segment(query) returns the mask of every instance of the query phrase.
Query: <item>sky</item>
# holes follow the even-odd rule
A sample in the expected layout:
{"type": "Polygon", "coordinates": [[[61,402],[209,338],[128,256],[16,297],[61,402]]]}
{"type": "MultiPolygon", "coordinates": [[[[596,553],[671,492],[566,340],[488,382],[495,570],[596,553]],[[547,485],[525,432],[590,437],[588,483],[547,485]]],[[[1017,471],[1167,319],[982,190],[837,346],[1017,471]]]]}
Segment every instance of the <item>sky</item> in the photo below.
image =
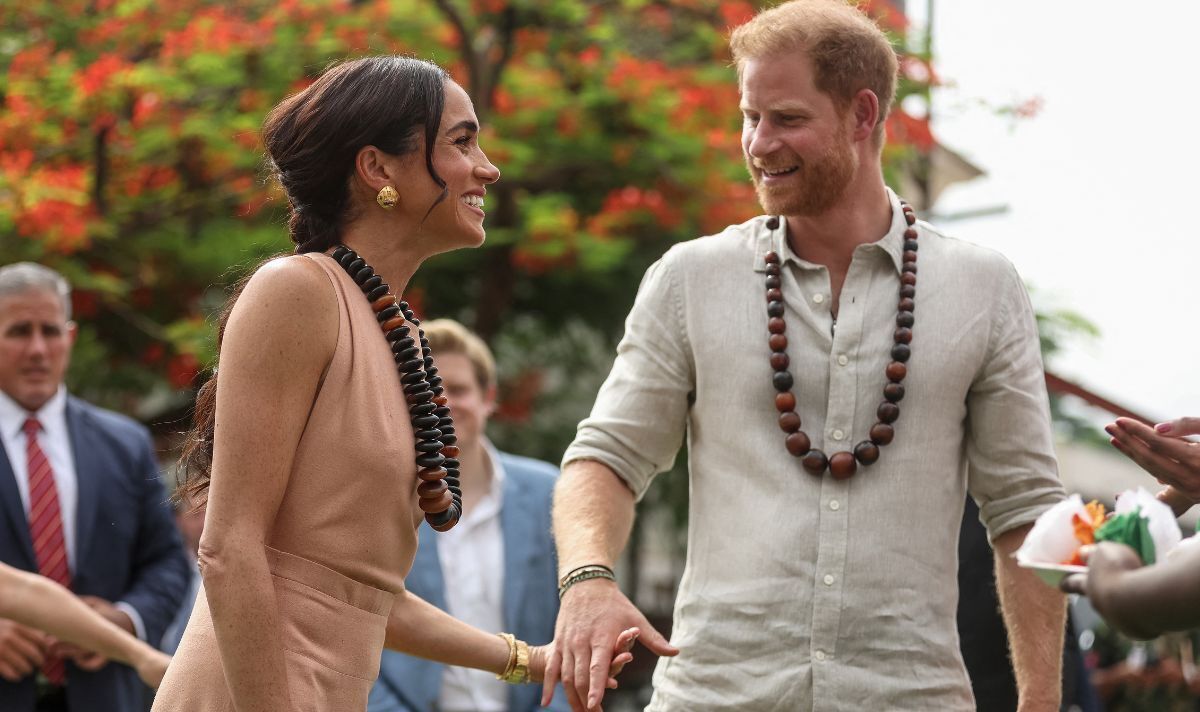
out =
{"type": "MultiPolygon", "coordinates": [[[[1004,252],[1034,289],[1035,308],[1074,310],[1095,324],[1102,334],[1096,339],[1071,341],[1048,368],[1113,401],[1157,421],[1200,412],[1200,234],[1190,213],[1200,204],[1200,118],[1194,70],[1200,63],[1195,49],[1200,6],[1196,0],[1092,0],[936,0],[933,17],[935,69],[946,86],[934,96],[934,132],[940,141],[986,171],[988,176],[948,188],[934,208],[942,216],[1000,207],[1007,209],[992,216],[939,221],[947,233],[1004,252]],[[1032,118],[1013,120],[993,108],[1040,98],[1041,110],[1032,118]]],[[[908,12],[916,24],[924,27],[927,0],[909,0],[908,12]]]]}

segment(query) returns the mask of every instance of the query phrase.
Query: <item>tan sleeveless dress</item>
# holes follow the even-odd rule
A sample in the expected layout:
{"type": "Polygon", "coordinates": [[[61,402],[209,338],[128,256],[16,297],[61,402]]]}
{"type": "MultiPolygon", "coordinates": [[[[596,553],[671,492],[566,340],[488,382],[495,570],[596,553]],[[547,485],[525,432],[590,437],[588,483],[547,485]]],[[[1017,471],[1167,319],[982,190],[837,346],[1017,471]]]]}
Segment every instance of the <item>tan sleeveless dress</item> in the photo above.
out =
{"type": "MultiPolygon", "coordinates": [[[[395,364],[369,304],[349,276],[328,255],[308,254],[328,274],[339,303],[338,341],[302,436],[267,551],[274,583],[292,705],[296,712],[363,711],[370,691],[378,673],[388,611],[414,559],[421,513],[416,506],[414,439],[395,364]]],[[[153,712],[232,712],[206,597],[202,587],[177,653],[156,696],[153,712]]],[[[264,404],[264,417],[269,417],[269,404],[264,404]]]]}

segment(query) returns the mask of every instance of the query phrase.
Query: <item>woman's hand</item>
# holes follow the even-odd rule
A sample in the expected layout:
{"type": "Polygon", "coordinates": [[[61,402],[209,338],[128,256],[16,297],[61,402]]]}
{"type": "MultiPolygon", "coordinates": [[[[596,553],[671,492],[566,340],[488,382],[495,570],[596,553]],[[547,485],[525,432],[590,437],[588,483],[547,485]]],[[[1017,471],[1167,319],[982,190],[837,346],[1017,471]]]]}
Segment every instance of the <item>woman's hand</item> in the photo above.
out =
{"type": "MultiPolygon", "coordinates": [[[[618,637],[615,646],[613,658],[609,670],[609,678],[606,685],[610,689],[616,689],[618,685],[616,677],[633,658],[631,651],[640,633],[639,629],[635,627],[624,630],[618,637]]],[[[531,682],[543,682],[546,667],[553,652],[555,642],[542,646],[531,646],[530,651],[530,668],[531,682]]],[[[543,706],[549,703],[549,698],[542,701],[543,706]]]]}
{"type": "Polygon", "coordinates": [[[1184,417],[1151,427],[1130,418],[1119,418],[1104,429],[1111,437],[1111,444],[1157,479],[1160,483],[1168,485],[1194,503],[1200,502],[1200,444],[1187,439],[1187,436],[1200,434],[1200,418],[1188,418],[1184,417]]]}

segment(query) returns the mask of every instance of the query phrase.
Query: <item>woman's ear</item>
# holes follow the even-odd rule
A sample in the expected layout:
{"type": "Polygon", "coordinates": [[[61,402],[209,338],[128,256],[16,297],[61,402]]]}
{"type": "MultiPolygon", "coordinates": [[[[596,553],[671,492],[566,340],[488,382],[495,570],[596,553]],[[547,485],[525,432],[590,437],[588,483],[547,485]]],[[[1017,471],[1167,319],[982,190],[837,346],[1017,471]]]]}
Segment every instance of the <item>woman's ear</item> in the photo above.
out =
{"type": "Polygon", "coordinates": [[[355,158],[355,168],[351,191],[360,194],[358,198],[364,205],[372,201],[389,210],[395,208],[403,202],[403,198],[398,189],[402,182],[401,178],[403,171],[401,160],[372,145],[368,145],[359,150],[355,158]]]}
{"type": "Polygon", "coordinates": [[[371,192],[377,192],[385,186],[396,187],[396,178],[393,174],[394,170],[389,164],[389,156],[381,150],[371,144],[359,149],[355,159],[355,174],[371,192]]]}

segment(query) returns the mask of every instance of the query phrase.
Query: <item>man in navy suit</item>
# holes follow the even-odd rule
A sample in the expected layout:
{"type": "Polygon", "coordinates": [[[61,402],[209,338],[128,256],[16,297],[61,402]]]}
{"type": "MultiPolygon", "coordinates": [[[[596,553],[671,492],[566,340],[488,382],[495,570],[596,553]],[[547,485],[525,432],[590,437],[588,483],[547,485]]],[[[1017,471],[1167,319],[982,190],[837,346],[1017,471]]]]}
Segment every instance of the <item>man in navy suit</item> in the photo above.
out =
{"type": "MultiPolygon", "coordinates": [[[[437,319],[423,324],[452,411],[458,443],[464,514],[456,527],[435,537],[427,524],[423,524],[413,568],[406,580],[407,590],[457,617],[484,630],[509,632],[532,645],[551,642],[558,608],[556,555],[550,533],[550,506],[557,469],[548,463],[498,452],[485,437],[484,430],[495,403],[495,369],[492,356],[484,342],[454,321],[437,319]]],[[[540,685],[507,685],[488,673],[455,668],[385,650],[379,678],[371,694],[367,712],[526,712],[539,709],[540,685]]],[[[560,688],[550,709],[569,710],[560,688]]]]}
{"type": "MultiPolygon", "coordinates": [[[[187,584],[188,567],[170,511],[147,430],[131,420],[68,395],[63,382],[76,329],[70,318],[70,287],[57,272],[29,262],[0,267],[0,560],[11,566],[40,574],[67,586],[107,618],[141,639],[158,642],[179,605],[187,584]]],[[[0,710],[7,712],[129,712],[144,709],[143,687],[132,669],[54,640],[43,633],[0,618],[0,710]]]]}

